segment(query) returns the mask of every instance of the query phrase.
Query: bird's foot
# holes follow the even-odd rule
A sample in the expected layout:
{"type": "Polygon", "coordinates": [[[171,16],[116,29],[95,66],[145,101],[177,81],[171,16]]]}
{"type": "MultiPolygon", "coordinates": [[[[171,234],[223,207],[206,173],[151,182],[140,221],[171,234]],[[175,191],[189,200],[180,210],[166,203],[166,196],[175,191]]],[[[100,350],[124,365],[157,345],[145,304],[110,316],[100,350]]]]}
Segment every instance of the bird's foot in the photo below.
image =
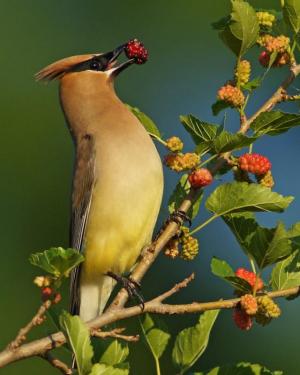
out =
{"type": "Polygon", "coordinates": [[[110,271],[106,273],[106,275],[111,277],[122,285],[123,288],[125,288],[129,296],[129,298],[135,298],[137,299],[142,310],[144,310],[145,302],[143,295],[140,293],[141,287],[141,285],[137,282],[129,277],[128,278],[123,276],[118,275],[110,271]]]}
{"type": "Polygon", "coordinates": [[[179,225],[181,225],[185,222],[187,222],[189,226],[190,227],[192,223],[191,219],[188,215],[188,214],[183,211],[179,210],[177,210],[172,213],[167,221],[167,223],[171,221],[173,221],[179,225]]]}

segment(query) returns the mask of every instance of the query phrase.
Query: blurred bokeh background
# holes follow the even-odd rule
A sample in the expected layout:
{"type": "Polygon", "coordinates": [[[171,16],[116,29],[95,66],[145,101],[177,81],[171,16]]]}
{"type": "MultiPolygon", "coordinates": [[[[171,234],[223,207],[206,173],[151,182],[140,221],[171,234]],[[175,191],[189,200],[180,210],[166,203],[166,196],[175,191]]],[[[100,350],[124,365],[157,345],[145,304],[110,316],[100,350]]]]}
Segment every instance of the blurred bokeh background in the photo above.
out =
{"type": "MultiPolygon", "coordinates": [[[[229,12],[229,0],[144,1],[126,0],[97,1],[93,0],[79,1],[2,0],[0,29],[2,50],[0,62],[1,92],[1,166],[0,203],[1,209],[0,332],[0,347],[4,347],[18,330],[32,315],[39,303],[39,293],[31,280],[40,272],[28,263],[29,253],[55,246],[67,246],[73,147],[59,106],[56,82],[47,86],[35,83],[33,76],[40,68],[60,58],[81,53],[107,51],[133,37],[141,39],[149,49],[150,59],[146,65],[133,67],[120,76],[117,83],[117,90],[122,100],[138,107],[153,118],[165,136],[178,135],[184,139],[187,151],[193,148],[192,140],[185,134],[178,120],[178,115],[191,113],[207,121],[220,123],[222,116],[213,118],[210,106],[215,100],[217,89],[232,76],[234,57],[221,43],[216,32],[212,31],[210,24],[229,12]]],[[[204,370],[217,365],[242,361],[260,362],[273,369],[281,369],[288,375],[298,374],[300,370],[300,358],[298,354],[300,299],[291,302],[281,301],[282,317],[265,328],[255,326],[249,333],[241,332],[233,325],[230,311],[223,311],[213,330],[209,347],[194,369],[204,370]]],[[[234,268],[248,265],[234,238],[220,219],[200,232],[200,254],[194,262],[172,261],[161,256],[143,281],[144,295],[149,298],[165,290],[191,273],[196,271],[196,280],[173,301],[209,300],[231,297],[232,293],[229,287],[211,275],[209,268],[211,257],[215,255],[228,260],[234,268]]],[[[271,157],[276,184],[275,191],[298,198],[284,214],[260,214],[261,223],[272,226],[281,218],[289,226],[299,220],[300,202],[300,181],[297,169],[300,162],[299,143],[300,129],[297,128],[279,137],[271,138],[266,137],[255,145],[254,149],[271,157]]],[[[0,374],[53,374],[57,372],[41,359],[36,358],[20,362],[0,370],[0,374]]],[[[154,374],[153,362],[147,349],[141,343],[131,346],[131,356],[136,360],[131,374],[154,374]]],[[[252,100],[248,112],[253,112],[272,91],[286,73],[285,68],[271,72],[263,87],[252,100]]],[[[194,323],[197,316],[166,317],[165,321],[173,332],[194,323]]],[[[178,177],[173,173],[165,171],[165,199],[159,222],[167,217],[166,199],[174,187],[178,177]]],[[[279,5],[279,1],[257,0],[250,3],[257,7],[265,8],[279,5]]],[[[237,128],[237,118],[229,112],[227,127],[232,130],[237,128]]],[[[162,362],[166,374],[174,374],[166,355],[162,362]]],[[[47,333],[50,328],[40,328],[31,338],[47,333]]],[[[207,215],[203,208],[195,223],[201,222],[207,215]]],[[[257,61],[258,49],[249,55],[257,61]]],[[[261,69],[255,62],[254,70],[258,73],[261,69]]],[[[298,111],[296,104],[287,109],[298,111]]]]}

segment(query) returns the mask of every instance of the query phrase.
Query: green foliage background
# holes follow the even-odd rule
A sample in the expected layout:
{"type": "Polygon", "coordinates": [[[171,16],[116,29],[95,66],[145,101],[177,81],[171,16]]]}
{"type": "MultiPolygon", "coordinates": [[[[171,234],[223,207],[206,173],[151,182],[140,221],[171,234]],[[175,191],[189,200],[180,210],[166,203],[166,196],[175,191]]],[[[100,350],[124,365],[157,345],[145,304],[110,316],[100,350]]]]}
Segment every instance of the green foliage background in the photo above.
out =
{"type": "MultiPolygon", "coordinates": [[[[117,89],[123,100],[141,109],[152,117],[166,136],[182,135],[187,148],[193,146],[189,136],[184,133],[178,118],[180,114],[192,113],[207,121],[216,122],[211,113],[210,105],[215,101],[216,89],[231,77],[234,58],[211,29],[210,24],[229,12],[229,0],[190,0],[158,1],[116,0],[108,2],[91,0],[79,1],[2,0],[0,29],[1,41],[1,136],[2,142],[0,150],[1,164],[0,204],[1,208],[1,253],[0,346],[4,347],[21,325],[29,319],[38,304],[39,292],[31,282],[36,271],[27,261],[29,253],[55,246],[67,246],[69,204],[73,149],[58,102],[56,84],[46,86],[34,83],[33,74],[45,65],[62,57],[88,52],[107,51],[133,37],[141,39],[149,49],[150,59],[146,66],[134,66],[118,78],[117,89]]],[[[288,303],[282,300],[283,316],[265,328],[257,327],[247,333],[236,330],[231,319],[231,312],[222,312],[213,331],[209,347],[196,368],[203,370],[220,364],[238,362],[242,360],[262,363],[272,369],[283,369],[285,374],[294,375],[300,370],[300,359],[297,354],[299,331],[298,315],[300,299],[288,303]]],[[[234,266],[248,265],[232,235],[220,219],[200,232],[200,254],[195,262],[170,261],[161,257],[144,280],[144,295],[149,298],[166,289],[195,270],[196,279],[191,286],[172,301],[208,300],[231,296],[231,289],[210,273],[209,264],[213,255],[229,261],[234,266]]],[[[261,151],[272,159],[277,191],[284,195],[294,195],[298,197],[285,214],[261,215],[261,223],[273,226],[281,218],[289,225],[299,220],[300,202],[297,167],[300,163],[299,144],[299,128],[279,137],[262,139],[254,147],[254,151],[261,151]]],[[[8,375],[21,374],[53,374],[54,370],[38,358],[14,364],[0,372],[8,375]]],[[[154,370],[151,355],[141,342],[130,352],[137,364],[132,373],[153,374],[154,370]]],[[[286,72],[282,69],[271,73],[263,89],[255,95],[250,108],[254,111],[263,99],[272,92],[286,72]]],[[[167,318],[166,322],[174,332],[196,322],[197,316],[167,318]]],[[[166,199],[177,181],[177,175],[166,170],[166,199]]],[[[255,6],[267,9],[280,1],[258,0],[249,2],[255,6]]],[[[33,337],[50,332],[47,328],[40,328],[33,337]]],[[[237,125],[228,121],[228,129],[234,131],[237,125]]],[[[160,220],[167,216],[166,202],[160,220]]],[[[132,333],[138,327],[131,322],[132,333]]]]}

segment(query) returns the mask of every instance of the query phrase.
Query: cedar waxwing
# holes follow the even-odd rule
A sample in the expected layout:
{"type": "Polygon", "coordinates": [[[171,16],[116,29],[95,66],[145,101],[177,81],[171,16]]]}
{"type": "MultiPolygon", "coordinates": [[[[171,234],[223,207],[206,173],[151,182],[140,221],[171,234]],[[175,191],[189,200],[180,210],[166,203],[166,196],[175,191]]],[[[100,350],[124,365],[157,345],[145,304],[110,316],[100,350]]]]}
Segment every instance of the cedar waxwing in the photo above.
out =
{"type": "Polygon", "coordinates": [[[124,51],[125,45],[111,52],[100,54],[91,54],[74,56],[60,60],[46,67],[36,75],[36,79],[48,81],[59,79],[60,87],[60,101],[76,150],[76,156],[73,181],[72,206],[70,232],[70,246],[84,252],[85,262],[73,272],[71,279],[71,314],[79,314],[84,321],[88,321],[101,314],[116,282],[112,277],[105,275],[110,272],[120,275],[131,270],[144,246],[150,242],[161,204],[163,185],[162,163],[150,136],[139,121],[116,95],[114,88],[114,81],[118,73],[133,63],[134,59],[127,60],[123,64],[116,66],[116,59],[124,51]]]}

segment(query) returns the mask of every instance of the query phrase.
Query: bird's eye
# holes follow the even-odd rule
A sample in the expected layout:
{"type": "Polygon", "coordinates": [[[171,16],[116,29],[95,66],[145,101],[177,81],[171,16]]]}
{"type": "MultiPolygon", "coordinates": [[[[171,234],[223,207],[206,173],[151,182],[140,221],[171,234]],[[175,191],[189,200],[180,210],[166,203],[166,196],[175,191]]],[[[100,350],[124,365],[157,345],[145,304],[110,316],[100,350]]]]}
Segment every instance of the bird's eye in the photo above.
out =
{"type": "Polygon", "coordinates": [[[94,60],[93,61],[92,60],[90,64],[90,68],[91,70],[100,71],[101,69],[101,65],[98,61],[94,60]]]}

